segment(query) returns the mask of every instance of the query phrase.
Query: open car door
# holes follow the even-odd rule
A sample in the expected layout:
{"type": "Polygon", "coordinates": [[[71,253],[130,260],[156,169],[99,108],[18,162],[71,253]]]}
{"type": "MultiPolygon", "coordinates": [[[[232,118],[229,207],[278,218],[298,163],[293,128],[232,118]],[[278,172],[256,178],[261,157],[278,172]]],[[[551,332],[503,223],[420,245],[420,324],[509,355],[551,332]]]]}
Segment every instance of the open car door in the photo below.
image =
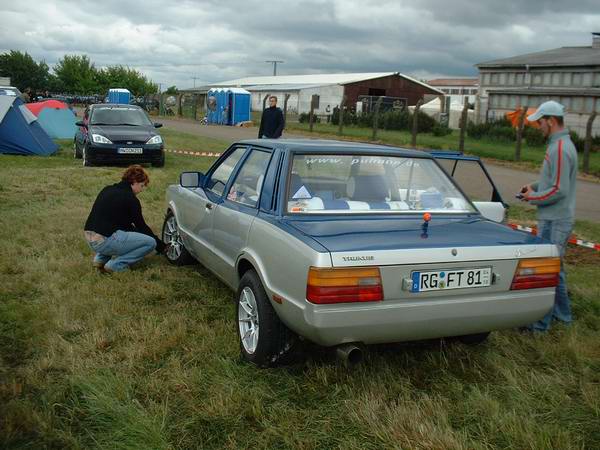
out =
{"type": "Polygon", "coordinates": [[[497,188],[480,158],[475,156],[467,156],[459,152],[430,150],[429,152],[455,181],[467,195],[482,215],[488,219],[499,223],[504,222],[508,205],[503,200],[497,188]]]}

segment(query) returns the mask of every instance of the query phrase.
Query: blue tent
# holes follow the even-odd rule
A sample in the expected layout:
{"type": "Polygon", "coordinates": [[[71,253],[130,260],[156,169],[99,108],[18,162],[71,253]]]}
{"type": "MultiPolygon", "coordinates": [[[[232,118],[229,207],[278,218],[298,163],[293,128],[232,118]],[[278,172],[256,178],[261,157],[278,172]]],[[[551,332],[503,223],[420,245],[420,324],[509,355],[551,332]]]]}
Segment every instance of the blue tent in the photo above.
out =
{"type": "Polygon", "coordinates": [[[58,150],[57,146],[39,124],[36,117],[24,104],[19,98],[11,96],[0,96],[0,153],[20,154],[31,155],[42,155],[46,156],[54,153],[58,150]]]}
{"type": "Polygon", "coordinates": [[[73,139],[77,130],[75,123],[77,119],[74,113],[69,109],[46,108],[41,110],[38,116],[38,122],[51,138],[60,139],[73,139]]]}
{"type": "Polygon", "coordinates": [[[207,119],[208,123],[224,125],[234,125],[244,121],[250,120],[250,112],[251,96],[250,92],[240,88],[215,88],[208,91],[207,100],[207,119]]]}

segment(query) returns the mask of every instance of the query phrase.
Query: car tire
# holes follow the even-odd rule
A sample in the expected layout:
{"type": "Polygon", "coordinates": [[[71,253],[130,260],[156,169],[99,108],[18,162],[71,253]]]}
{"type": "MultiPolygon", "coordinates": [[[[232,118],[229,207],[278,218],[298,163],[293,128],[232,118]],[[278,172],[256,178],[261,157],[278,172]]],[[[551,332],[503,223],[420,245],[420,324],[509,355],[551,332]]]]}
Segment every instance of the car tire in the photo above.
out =
{"type": "Polygon", "coordinates": [[[74,158],[77,159],[81,159],[82,157],[81,153],[78,151],[77,144],[76,140],[74,140],[73,145],[74,158]]]}
{"type": "Polygon", "coordinates": [[[93,166],[93,164],[89,156],[89,153],[86,145],[83,146],[82,155],[82,162],[84,167],[89,167],[93,166]]]}
{"type": "Polygon", "coordinates": [[[490,334],[490,332],[481,333],[459,336],[455,338],[460,342],[467,345],[476,345],[481,344],[486,341],[490,334]]]}
{"type": "Polygon", "coordinates": [[[168,246],[166,251],[164,253],[169,263],[178,266],[188,265],[194,263],[194,259],[184,246],[179,230],[176,218],[173,212],[169,210],[166,215],[163,224],[161,236],[164,243],[168,246]]]}
{"type": "Polygon", "coordinates": [[[293,345],[295,341],[295,335],[282,323],[270,302],[258,275],[254,270],[248,270],[243,275],[237,291],[236,319],[241,355],[243,359],[260,367],[268,367],[283,363],[291,355],[293,345]]]}
{"type": "Polygon", "coordinates": [[[155,167],[164,167],[165,163],[165,157],[164,153],[163,153],[158,161],[154,162],[152,162],[152,166],[155,167]]]}

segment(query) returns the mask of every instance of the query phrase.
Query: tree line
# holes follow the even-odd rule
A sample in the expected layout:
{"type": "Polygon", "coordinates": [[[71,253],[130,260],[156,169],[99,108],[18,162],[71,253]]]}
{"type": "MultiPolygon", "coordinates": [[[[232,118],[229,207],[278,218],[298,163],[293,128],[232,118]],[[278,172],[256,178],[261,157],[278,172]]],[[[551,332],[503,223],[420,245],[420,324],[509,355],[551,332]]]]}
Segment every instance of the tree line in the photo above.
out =
{"type": "Polygon", "coordinates": [[[12,50],[0,55],[0,76],[10,77],[12,85],[23,91],[29,89],[36,92],[47,91],[54,93],[64,93],[84,95],[105,94],[109,88],[126,88],[135,96],[141,96],[158,92],[158,86],[137,70],[121,65],[110,66],[98,69],[87,55],[65,55],[51,70],[44,60],[37,62],[26,52],[12,50]]]}

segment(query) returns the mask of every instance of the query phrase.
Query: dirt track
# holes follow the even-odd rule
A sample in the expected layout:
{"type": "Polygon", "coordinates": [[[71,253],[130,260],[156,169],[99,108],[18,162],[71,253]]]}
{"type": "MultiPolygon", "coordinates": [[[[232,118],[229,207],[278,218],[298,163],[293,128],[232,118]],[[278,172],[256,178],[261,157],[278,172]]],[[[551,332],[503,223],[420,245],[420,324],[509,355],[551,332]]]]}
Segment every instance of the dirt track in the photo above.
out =
{"type": "MultiPolygon", "coordinates": [[[[164,124],[167,128],[179,131],[222,140],[228,142],[233,142],[239,140],[256,138],[259,130],[255,127],[246,128],[210,125],[202,125],[194,121],[178,119],[167,119],[161,117],[159,121],[164,124]]],[[[489,163],[485,163],[505,202],[513,205],[520,202],[513,197],[521,186],[537,179],[537,173],[510,168],[489,163]]],[[[576,218],[600,223],[600,183],[578,180],[577,195],[576,218]]],[[[306,138],[306,136],[284,133],[284,138],[306,138]]]]}

